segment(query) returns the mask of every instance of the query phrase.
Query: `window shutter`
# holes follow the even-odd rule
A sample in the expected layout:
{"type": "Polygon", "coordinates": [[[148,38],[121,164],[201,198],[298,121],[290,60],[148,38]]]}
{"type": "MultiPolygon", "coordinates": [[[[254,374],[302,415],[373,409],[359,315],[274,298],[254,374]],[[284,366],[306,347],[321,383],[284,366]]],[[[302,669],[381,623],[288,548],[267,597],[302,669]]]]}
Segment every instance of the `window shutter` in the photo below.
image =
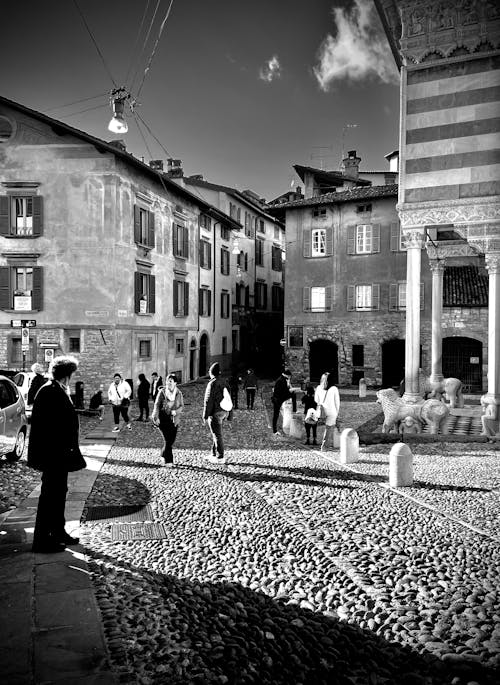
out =
{"type": "Polygon", "coordinates": [[[211,292],[209,289],[207,292],[207,312],[208,316],[211,316],[211,292]]]}
{"type": "Polygon", "coordinates": [[[9,219],[10,213],[10,196],[0,196],[0,235],[8,235],[10,232],[10,223],[9,219]]]}
{"type": "Polygon", "coordinates": [[[326,229],[326,241],[325,245],[326,249],[326,256],[331,256],[333,253],[333,229],[334,228],[330,227],[326,229]]]}
{"type": "Polygon", "coordinates": [[[391,283],[389,286],[389,310],[394,311],[398,310],[398,283],[391,283]]]}
{"type": "Polygon", "coordinates": [[[148,246],[155,248],[155,217],[154,212],[149,211],[148,214],[148,246]]]}
{"type": "Polygon", "coordinates": [[[183,227],[183,244],[182,255],[184,258],[188,259],[189,255],[189,232],[187,227],[183,227]]]}
{"type": "Polygon", "coordinates": [[[139,272],[134,272],[134,301],[135,313],[140,313],[140,298],[142,294],[141,291],[141,276],[139,272]]]}
{"type": "Polygon", "coordinates": [[[38,236],[42,234],[43,224],[43,217],[42,213],[43,209],[43,198],[40,196],[33,196],[32,200],[33,214],[33,235],[38,236]]]}
{"type": "Polygon", "coordinates": [[[135,205],[134,206],[134,242],[139,243],[140,241],[140,210],[139,206],[135,205]]]}
{"type": "Polygon", "coordinates": [[[311,257],[311,230],[306,228],[303,232],[303,256],[306,257],[311,257]]]}
{"type": "Polygon", "coordinates": [[[0,267],[0,309],[4,310],[7,309],[12,309],[11,292],[10,284],[11,280],[11,267],[6,266],[4,267],[0,267]]]}
{"type": "Polygon", "coordinates": [[[356,226],[350,225],[348,229],[347,254],[356,254],[356,243],[355,245],[356,237],[356,226]]]}
{"type": "Polygon", "coordinates": [[[380,308],[380,285],[378,284],[372,284],[372,305],[371,309],[374,310],[379,310],[380,308]]]}
{"type": "Polygon", "coordinates": [[[354,311],[355,309],[355,286],[351,285],[347,285],[347,311],[354,311]]]}
{"type": "Polygon", "coordinates": [[[372,253],[380,253],[380,224],[372,224],[372,253]]]}
{"type": "Polygon", "coordinates": [[[311,307],[311,289],[308,285],[303,288],[303,307],[304,311],[310,311],[311,307]]]}
{"type": "Polygon", "coordinates": [[[189,283],[185,282],[184,283],[184,314],[186,317],[189,313],[189,283]]]}
{"type": "Polygon", "coordinates": [[[175,280],[173,282],[173,315],[176,316],[179,314],[178,307],[178,297],[179,281],[175,280]]]}
{"type": "Polygon", "coordinates": [[[391,222],[390,227],[390,251],[399,251],[399,226],[398,222],[391,222]]]}
{"type": "Polygon", "coordinates": [[[420,283],[420,310],[424,310],[424,282],[420,283]]]}
{"type": "Polygon", "coordinates": [[[32,308],[39,311],[43,309],[43,267],[33,267],[33,285],[32,304],[32,308]]]}
{"type": "Polygon", "coordinates": [[[155,276],[150,274],[149,279],[149,298],[148,309],[150,313],[155,313],[155,276]]]}
{"type": "Polygon", "coordinates": [[[325,289],[325,311],[331,311],[332,309],[332,300],[333,300],[332,296],[333,292],[332,286],[326,286],[325,289]]]}

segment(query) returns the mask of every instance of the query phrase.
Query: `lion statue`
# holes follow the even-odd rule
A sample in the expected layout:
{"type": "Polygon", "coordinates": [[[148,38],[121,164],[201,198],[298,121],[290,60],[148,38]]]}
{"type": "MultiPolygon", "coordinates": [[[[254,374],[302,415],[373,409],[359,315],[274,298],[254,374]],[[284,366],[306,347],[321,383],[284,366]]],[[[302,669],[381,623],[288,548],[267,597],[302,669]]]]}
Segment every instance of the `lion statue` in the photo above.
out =
{"type": "Polygon", "coordinates": [[[464,408],[464,399],[462,391],[462,382],[457,378],[450,377],[445,378],[441,381],[432,381],[430,377],[419,376],[419,382],[420,390],[424,393],[424,397],[433,398],[444,401],[449,402],[450,408],[464,408]]]}
{"type": "Polygon", "coordinates": [[[377,392],[377,401],[381,404],[384,414],[383,433],[391,432],[391,430],[399,431],[401,422],[410,416],[414,421],[414,425],[418,426],[425,423],[429,425],[431,434],[438,434],[442,423],[449,416],[449,407],[436,398],[425,400],[417,404],[406,404],[394,389],[382,389],[377,392]]]}

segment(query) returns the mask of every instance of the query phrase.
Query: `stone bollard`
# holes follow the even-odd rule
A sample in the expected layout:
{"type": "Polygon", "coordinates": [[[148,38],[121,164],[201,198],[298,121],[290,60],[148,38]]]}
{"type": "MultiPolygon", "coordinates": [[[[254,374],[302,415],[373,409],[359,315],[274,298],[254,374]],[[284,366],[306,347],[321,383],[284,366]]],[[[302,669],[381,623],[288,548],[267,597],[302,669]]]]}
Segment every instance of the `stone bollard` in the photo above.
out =
{"type": "Polygon", "coordinates": [[[283,403],[281,408],[282,418],[282,429],[285,434],[289,435],[290,431],[290,427],[292,415],[292,401],[288,400],[283,403]]]}
{"type": "Polygon", "coordinates": [[[290,437],[295,438],[302,439],[305,434],[305,430],[303,422],[303,413],[296,412],[291,414],[291,418],[289,432],[290,437]]]}
{"type": "Polygon", "coordinates": [[[359,379],[359,398],[365,398],[367,393],[367,391],[366,382],[364,378],[359,379]]]}
{"type": "Polygon", "coordinates": [[[395,443],[391,449],[389,456],[389,485],[392,487],[407,487],[413,485],[413,456],[409,446],[404,443],[395,443]]]}
{"type": "Polygon", "coordinates": [[[354,429],[344,429],[340,436],[340,462],[344,464],[355,463],[359,460],[359,437],[357,433],[354,429]]]}

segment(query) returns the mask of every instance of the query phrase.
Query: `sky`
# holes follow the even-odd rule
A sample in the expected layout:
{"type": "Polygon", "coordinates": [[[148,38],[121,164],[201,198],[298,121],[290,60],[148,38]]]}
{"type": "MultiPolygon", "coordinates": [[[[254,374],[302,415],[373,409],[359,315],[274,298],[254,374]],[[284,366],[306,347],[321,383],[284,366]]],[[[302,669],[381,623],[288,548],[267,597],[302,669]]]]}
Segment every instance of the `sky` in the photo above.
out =
{"type": "Polygon", "coordinates": [[[399,106],[399,76],[371,0],[172,0],[28,0],[2,3],[3,36],[0,45],[0,94],[104,140],[124,138],[129,152],[146,160],[180,158],[186,175],[202,174],[206,180],[231,186],[240,190],[249,189],[270,200],[300,183],[292,168],[296,164],[338,170],[343,151],[355,149],[362,160],[361,170],[389,170],[384,155],[398,148],[399,106]],[[125,87],[137,101],[134,112],[126,108],[129,133],[115,136],[106,129],[111,115],[108,96],[114,87],[125,87]]]}

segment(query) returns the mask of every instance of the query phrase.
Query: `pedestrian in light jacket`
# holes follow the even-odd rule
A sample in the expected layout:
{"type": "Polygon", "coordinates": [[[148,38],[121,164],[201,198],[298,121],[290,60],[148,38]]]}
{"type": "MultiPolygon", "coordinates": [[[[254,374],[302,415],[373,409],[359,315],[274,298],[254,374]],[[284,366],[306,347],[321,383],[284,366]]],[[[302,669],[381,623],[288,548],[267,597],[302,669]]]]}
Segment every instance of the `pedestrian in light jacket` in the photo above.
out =
{"type": "Polygon", "coordinates": [[[48,553],[63,552],[66,546],[78,544],[79,539],[71,536],[65,530],[65,507],[67,490],[68,472],[84,469],[86,464],[79,447],[79,423],[78,416],[71,400],[69,384],[71,377],[78,367],[78,360],[70,356],[58,356],[53,359],[50,369],[52,380],[43,385],[36,394],[33,405],[28,453],[28,465],[33,468],[42,472],[42,482],[37,511],[32,548],[33,552],[48,553]]]}
{"type": "Polygon", "coordinates": [[[208,425],[212,439],[212,448],[211,453],[204,458],[213,463],[226,463],[224,453],[224,447],[222,431],[222,424],[225,419],[232,421],[232,411],[226,411],[221,408],[220,404],[224,396],[224,388],[229,389],[224,380],[220,378],[220,367],[218,363],[215,363],[210,366],[209,371],[210,380],[205,390],[203,414],[203,423],[208,425]]]}

